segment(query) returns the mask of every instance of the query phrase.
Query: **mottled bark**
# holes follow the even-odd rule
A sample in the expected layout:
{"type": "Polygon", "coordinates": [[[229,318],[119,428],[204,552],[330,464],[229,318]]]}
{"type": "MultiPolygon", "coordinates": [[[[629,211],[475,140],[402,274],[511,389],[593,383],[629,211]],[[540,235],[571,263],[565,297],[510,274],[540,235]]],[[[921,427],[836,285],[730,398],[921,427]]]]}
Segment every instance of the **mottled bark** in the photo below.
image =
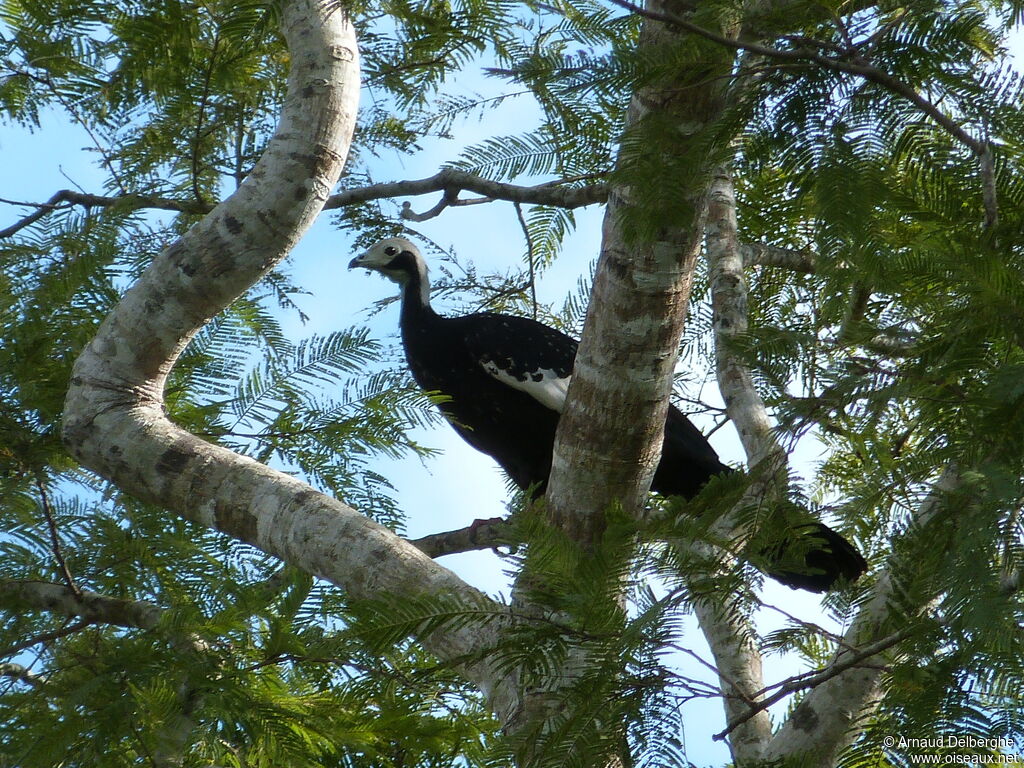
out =
{"type": "Polygon", "coordinates": [[[783,248],[757,243],[746,243],[741,245],[739,249],[743,264],[747,267],[754,266],[776,267],[806,274],[814,274],[817,268],[817,257],[813,252],[783,248]]]}
{"type": "Polygon", "coordinates": [[[0,677],[6,678],[20,682],[35,688],[42,687],[45,683],[45,677],[35,674],[31,670],[20,664],[12,663],[0,663],[0,677]]]}
{"type": "Polygon", "coordinates": [[[45,582],[0,580],[0,606],[7,610],[16,611],[26,609],[51,612],[70,617],[79,617],[92,622],[132,628],[153,629],[163,611],[161,607],[149,602],[118,599],[88,591],[77,593],[64,585],[45,582]]]}
{"type": "MultiPolygon", "coordinates": [[[[724,602],[697,600],[693,608],[702,632],[712,653],[719,678],[727,723],[748,712],[756,694],[764,688],[762,658],[757,643],[759,638],[745,615],[734,609],[727,598],[724,602]]],[[[727,741],[735,765],[741,768],[757,764],[771,736],[771,721],[767,711],[761,711],[733,730],[727,741]]]]}
{"type": "Polygon", "coordinates": [[[755,387],[752,375],[744,360],[733,349],[734,341],[748,331],[747,290],[743,257],[737,234],[735,199],[731,174],[726,168],[718,168],[716,172],[711,195],[711,208],[707,226],[707,241],[713,317],[717,382],[731,420],[741,441],[750,466],[754,467],[767,458],[781,453],[781,448],[772,433],[772,423],[766,408],[755,387]]]}
{"type": "MultiPolygon", "coordinates": [[[[871,595],[859,611],[831,664],[822,671],[822,680],[793,711],[773,737],[764,708],[750,717],[750,706],[740,698],[726,699],[727,718],[731,724],[749,717],[730,734],[730,744],[738,764],[782,761],[811,768],[833,766],[840,752],[858,737],[858,722],[872,712],[880,699],[881,664],[862,663],[843,669],[849,659],[893,631],[892,584],[887,570],[878,577],[871,595]]],[[[708,249],[716,351],[716,374],[728,413],[737,430],[751,466],[761,465],[764,470],[755,483],[771,495],[774,477],[782,477],[788,459],[772,432],[772,422],[745,363],[730,347],[736,338],[747,331],[747,285],[743,274],[744,258],[737,234],[735,201],[730,172],[723,168],[715,173],[708,218],[708,249]]],[[[734,614],[711,605],[697,614],[720,669],[744,694],[758,690],[761,661],[751,629],[734,614]]],[[[916,512],[915,519],[920,526],[928,522],[941,506],[944,494],[957,485],[957,473],[951,469],[941,477],[934,492],[916,512]]],[[[730,536],[728,514],[719,523],[715,533],[724,537],[730,536]]]]}
{"type": "MultiPolygon", "coordinates": [[[[715,171],[710,190],[706,237],[713,317],[717,382],[731,420],[741,439],[748,462],[752,467],[771,455],[784,467],[785,457],[771,433],[771,423],[764,404],[756,392],[751,373],[744,363],[730,348],[730,343],[748,328],[746,282],[743,272],[744,265],[738,234],[735,197],[730,172],[721,166],[715,171]]],[[[735,601],[740,596],[727,596],[722,600],[699,601],[695,607],[699,622],[721,675],[726,719],[732,723],[747,714],[756,694],[764,688],[762,662],[755,629],[735,601]]],[[[737,765],[753,765],[760,759],[764,748],[771,736],[771,723],[767,711],[760,711],[729,734],[729,745],[737,765]]],[[[723,539],[737,539],[730,515],[724,515],[715,528],[715,534],[723,539]]]]}
{"type": "MultiPolygon", "coordinates": [[[[631,515],[641,515],[660,454],[669,396],[703,230],[711,163],[704,133],[720,118],[724,104],[723,86],[731,67],[732,55],[712,50],[701,65],[676,71],[637,88],[627,112],[627,131],[609,187],[599,260],[565,408],[558,427],[546,499],[549,517],[585,549],[596,546],[604,527],[605,513],[616,504],[631,515]],[[650,187],[651,168],[683,168],[687,171],[666,172],[664,194],[650,187]]],[[[586,648],[581,648],[548,688],[525,694],[521,704],[522,728],[547,718],[560,699],[551,691],[570,684],[574,667],[586,667],[586,648]]],[[[650,62],[672,54],[686,37],[657,21],[644,21],[639,50],[650,62]]],[[[605,766],[621,765],[621,755],[609,753],[605,766]]],[[[663,0],[650,0],[649,7],[664,8],[663,0]]],[[[607,732],[622,724],[597,724],[607,732]]],[[[532,609],[520,600],[521,610],[532,609]]]]}

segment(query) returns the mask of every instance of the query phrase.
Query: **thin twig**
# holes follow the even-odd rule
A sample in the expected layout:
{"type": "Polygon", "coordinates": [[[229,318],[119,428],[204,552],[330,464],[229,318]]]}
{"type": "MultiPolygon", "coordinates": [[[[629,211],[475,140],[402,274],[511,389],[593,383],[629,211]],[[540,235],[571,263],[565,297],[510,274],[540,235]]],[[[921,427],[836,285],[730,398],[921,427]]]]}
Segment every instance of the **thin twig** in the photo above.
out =
{"type": "Polygon", "coordinates": [[[73,104],[66,99],[50,76],[37,74],[15,67],[10,67],[15,74],[44,85],[52,95],[64,108],[86,133],[89,137],[114,181],[115,181],[123,194],[127,191],[125,186],[114,167],[112,159],[88,123],[80,114],[73,104]]]}
{"type": "Polygon", "coordinates": [[[41,507],[48,526],[51,542],[51,548],[59,570],[66,584],[76,596],[81,597],[81,591],[75,582],[63,554],[57,526],[49,500],[45,485],[41,478],[36,477],[36,486],[39,492],[41,501],[41,507]]]}
{"type": "Polygon", "coordinates": [[[896,645],[911,636],[917,628],[909,627],[866,646],[845,658],[839,657],[829,666],[819,670],[795,676],[769,687],[779,687],[777,692],[753,705],[747,713],[729,722],[724,730],[713,735],[713,740],[720,741],[738,727],[759,713],[792,694],[801,690],[813,688],[860,664],[870,658],[896,645]]]}
{"type": "MultiPolygon", "coordinates": [[[[815,623],[805,621],[781,608],[775,605],[761,601],[760,606],[779,613],[790,621],[804,629],[820,634],[836,643],[838,645],[850,651],[855,652],[858,650],[855,646],[849,645],[841,635],[834,633],[815,623]]],[[[775,686],[769,686],[756,694],[760,695],[775,686]]]]}
{"type": "Polygon", "coordinates": [[[38,204],[30,203],[19,203],[12,201],[1,201],[14,205],[31,205],[36,207],[35,211],[20,220],[13,225],[0,231],[0,239],[8,237],[14,234],[22,228],[29,226],[54,210],[65,207],[70,207],[58,205],[64,199],[63,195],[67,190],[56,192],[47,202],[38,204]]]}
{"type": "Polygon", "coordinates": [[[62,210],[73,205],[80,205],[86,208],[106,208],[120,205],[130,210],[153,209],[173,211],[196,214],[206,213],[213,208],[212,204],[166,198],[155,196],[130,193],[118,196],[104,196],[85,193],[69,189],[59,191],[44,203],[10,203],[16,205],[29,205],[38,209],[21,219],[14,224],[0,231],[0,239],[11,236],[55,210],[62,210]]]}
{"type": "Polygon", "coordinates": [[[510,538],[511,525],[504,519],[498,517],[485,520],[477,520],[469,526],[459,529],[427,535],[408,542],[432,558],[465,552],[492,549],[500,546],[517,547],[517,543],[510,538]]]}
{"type": "Polygon", "coordinates": [[[532,319],[537,320],[538,309],[536,285],[535,259],[533,242],[520,203],[516,200],[513,204],[526,242],[529,276],[528,276],[531,297],[532,311],[532,319]]]}
{"type": "Polygon", "coordinates": [[[197,108],[197,118],[191,152],[191,186],[196,200],[201,203],[206,202],[199,186],[200,146],[202,138],[202,132],[206,108],[209,97],[215,60],[217,55],[220,42],[219,29],[215,30],[208,65],[204,73],[204,81],[197,108]]]}
{"type": "Polygon", "coordinates": [[[37,635],[15,644],[6,648],[0,649],[0,658],[12,656],[17,653],[25,649],[41,643],[47,643],[52,641],[79,631],[93,624],[92,620],[88,619],[82,619],[60,629],[37,635]]]}
{"type": "MultiPolygon", "coordinates": [[[[589,174],[558,179],[532,186],[524,186],[494,181],[454,169],[444,169],[433,176],[421,179],[372,184],[343,191],[328,198],[323,210],[337,209],[356,203],[408,195],[419,195],[442,191],[449,197],[437,210],[454,205],[468,205],[504,200],[572,209],[606,201],[608,192],[606,184],[599,182],[577,187],[569,187],[564,185],[600,178],[603,174],[589,174]],[[482,195],[480,199],[458,200],[458,192],[464,190],[482,195]]],[[[0,201],[15,205],[28,205],[38,209],[0,232],[0,239],[9,237],[56,209],[62,208],[61,203],[101,208],[121,206],[128,210],[153,209],[203,215],[213,209],[214,203],[130,193],[118,196],[101,196],[66,189],[58,192],[44,203],[16,203],[12,201],[0,201]]]]}
{"type": "Polygon", "coordinates": [[[756,703],[753,699],[744,693],[741,686],[735,681],[731,679],[712,663],[703,658],[693,650],[675,643],[666,643],[666,647],[670,648],[688,655],[707,668],[729,685],[730,688],[736,692],[738,698],[748,703],[753,707],[756,703]]]}
{"type": "Polygon", "coordinates": [[[434,207],[423,213],[418,213],[413,210],[410,202],[406,201],[403,203],[400,217],[404,220],[420,223],[434,218],[438,216],[453,203],[447,191],[434,207]]]}

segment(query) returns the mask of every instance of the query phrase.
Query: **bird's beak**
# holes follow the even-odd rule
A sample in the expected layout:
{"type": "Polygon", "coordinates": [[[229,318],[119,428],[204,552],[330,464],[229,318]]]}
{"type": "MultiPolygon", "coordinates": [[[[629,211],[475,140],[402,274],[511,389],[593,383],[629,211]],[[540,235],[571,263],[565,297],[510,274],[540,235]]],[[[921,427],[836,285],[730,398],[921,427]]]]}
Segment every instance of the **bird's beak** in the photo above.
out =
{"type": "Polygon", "coordinates": [[[366,254],[365,252],[358,255],[349,262],[348,266],[349,270],[360,266],[361,260],[365,258],[366,254]]]}

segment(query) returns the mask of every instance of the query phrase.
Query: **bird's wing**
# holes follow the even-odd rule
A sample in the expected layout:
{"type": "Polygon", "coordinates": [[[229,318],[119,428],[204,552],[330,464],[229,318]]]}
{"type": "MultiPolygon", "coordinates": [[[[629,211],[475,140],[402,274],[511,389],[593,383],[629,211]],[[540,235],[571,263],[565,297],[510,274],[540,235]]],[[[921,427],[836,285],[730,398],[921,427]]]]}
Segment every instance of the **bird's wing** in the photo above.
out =
{"type": "Polygon", "coordinates": [[[577,348],[577,342],[562,332],[528,318],[488,313],[472,314],[473,322],[467,323],[466,344],[476,363],[493,378],[510,387],[528,394],[545,406],[560,413],[563,408],[577,348]]]}

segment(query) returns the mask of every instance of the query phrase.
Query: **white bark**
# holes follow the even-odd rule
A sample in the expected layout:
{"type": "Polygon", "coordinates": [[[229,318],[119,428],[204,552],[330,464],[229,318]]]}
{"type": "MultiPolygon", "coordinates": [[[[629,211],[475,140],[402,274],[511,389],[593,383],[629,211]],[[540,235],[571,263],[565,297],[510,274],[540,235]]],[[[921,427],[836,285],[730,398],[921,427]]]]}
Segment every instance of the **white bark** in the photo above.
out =
{"type": "Polygon", "coordinates": [[[796,250],[767,245],[762,243],[745,243],[740,246],[739,251],[745,267],[759,266],[780,268],[806,274],[814,274],[817,268],[817,258],[815,254],[809,251],[796,250]]]}
{"type": "Polygon", "coordinates": [[[713,314],[717,382],[726,406],[727,413],[740,438],[750,466],[754,467],[769,456],[776,456],[782,451],[772,433],[772,423],[764,403],[757,392],[750,370],[730,346],[748,329],[747,285],[743,270],[744,261],[737,235],[735,200],[731,174],[726,168],[719,168],[716,172],[711,191],[711,213],[707,223],[707,242],[713,314]]]}
{"type": "MultiPolygon", "coordinates": [[[[740,436],[750,467],[771,456],[784,463],[785,457],[774,438],[766,407],[756,391],[749,368],[730,348],[730,342],[748,329],[747,286],[743,271],[744,263],[738,236],[734,193],[730,171],[719,167],[714,173],[709,196],[709,213],[705,229],[712,301],[717,380],[729,416],[740,436]]],[[[762,661],[754,628],[737,606],[729,605],[734,598],[728,598],[720,604],[702,600],[695,605],[696,615],[721,675],[726,718],[728,722],[736,721],[748,712],[756,693],[764,688],[762,661]]],[[[737,765],[756,764],[771,736],[771,723],[767,711],[761,711],[736,728],[729,736],[729,745],[737,765]]],[[[724,515],[714,527],[714,534],[726,540],[736,537],[731,515],[724,515]]]]}
{"type": "Polygon", "coordinates": [[[26,608],[57,613],[68,617],[77,616],[93,622],[133,628],[151,629],[156,625],[164,609],[154,604],[144,601],[132,601],[109,597],[88,591],[77,593],[65,585],[45,582],[0,580],[0,606],[14,610],[26,608]]]}
{"type": "MultiPolygon", "coordinates": [[[[683,70],[678,76],[642,87],[632,97],[627,114],[627,129],[640,136],[648,119],[672,127],[638,149],[636,142],[625,144],[618,159],[620,179],[610,186],[602,233],[602,245],[584,328],[565,405],[558,427],[546,499],[550,517],[584,548],[595,545],[604,527],[604,515],[615,503],[634,516],[642,512],[660,454],[669,396],[706,212],[707,174],[699,170],[691,177],[671,179],[671,184],[685,186],[665,196],[677,204],[659,206],[660,222],[642,238],[630,233],[637,211],[645,206],[644,191],[628,180],[636,167],[677,158],[722,113],[721,80],[683,70]]],[[[645,21],[639,45],[651,57],[678,44],[681,33],[658,22],[645,21]]],[[[540,690],[523,701],[524,719],[545,719],[550,712],[552,697],[540,690]]],[[[573,656],[563,675],[572,675],[572,664],[586,665],[584,653],[573,656]]],[[[729,55],[710,63],[728,74],[729,55]]],[[[606,766],[620,765],[620,756],[608,754],[606,766]]],[[[649,4],[661,8],[661,0],[650,0],[649,4]]]]}
{"type": "Polygon", "coordinates": [[[0,677],[6,677],[21,682],[34,688],[42,687],[45,683],[45,677],[38,675],[23,665],[15,663],[0,663],[0,677]]]}
{"type": "MultiPolygon", "coordinates": [[[[698,599],[693,607],[703,634],[715,659],[727,722],[731,722],[748,712],[756,694],[764,688],[762,658],[757,645],[757,636],[751,624],[742,613],[730,609],[729,600],[722,605],[698,599]]],[[[733,730],[727,738],[734,764],[741,767],[755,765],[762,757],[763,751],[771,736],[771,721],[767,711],[761,711],[733,730]]]]}
{"type": "MultiPolygon", "coordinates": [[[[841,649],[821,674],[822,682],[815,686],[772,737],[764,709],[734,730],[729,739],[738,763],[742,762],[737,747],[747,741],[749,759],[761,758],[767,764],[781,763],[824,768],[834,765],[839,753],[859,736],[858,724],[873,712],[881,697],[880,681],[882,665],[867,659],[844,670],[860,651],[894,632],[893,588],[888,570],[882,573],[844,637],[841,649]],[[760,718],[761,724],[745,731],[760,718]]],[[[730,173],[722,168],[713,181],[708,226],[708,252],[710,267],[718,381],[730,418],[734,422],[752,467],[763,461],[768,467],[759,484],[769,483],[786,465],[786,456],[771,432],[771,421],[746,365],[730,349],[730,342],[747,330],[747,289],[743,271],[743,249],[737,238],[734,196],[730,173]]],[[[712,607],[697,615],[722,672],[730,672],[734,679],[757,681],[761,660],[747,626],[742,624],[731,631],[712,613],[712,607]]],[[[959,483],[957,470],[950,468],[941,476],[934,490],[917,511],[914,522],[919,526],[928,522],[941,508],[943,496],[959,483]]],[[[728,721],[737,721],[750,710],[741,700],[725,700],[728,721]]]]}
{"type": "MultiPolygon", "coordinates": [[[[321,210],[341,172],[354,129],[359,87],[358,53],[352,24],[341,10],[312,0],[285,2],[282,24],[293,64],[280,123],[263,156],[238,190],[156,259],[137,284],[129,290],[76,362],[65,408],[64,437],[69,450],[86,465],[136,497],[163,506],[197,522],[236,537],[345,589],[356,598],[419,594],[451,596],[484,608],[494,603],[408,543],[341,502],[317,492],[296,479],[197,438],[170,423],[163,411],[163,387],[174,362],[195,332],[270,269],[295,244],[321,210]]],[[[489,645],[493,638],[485,631],[469,628],[420,638],[441,658],[452,659],[489,645]]],[[[494,674],[480,664],[463,669],[489,695],[499,714],[504,705],[494,674]]]]}
{"type": "MultiPolygon", "coordinates": [[[[700,221],[690,221],[691,229],[669,231],[656,243],[627,245],[617,224],[624,204],[610,201],[605,217],[604,240],[584,330],[572,377],[566,410],[560,421],[547,497],[552,508],[581,520],[604,512],[616,501],[632,513],[642,508],[658,461],[677,351],[690,292],[697,245],[692,234],[700,221]]],[[[695,201],[697,215],[704,213],[701,201],[695,201]]]]}

